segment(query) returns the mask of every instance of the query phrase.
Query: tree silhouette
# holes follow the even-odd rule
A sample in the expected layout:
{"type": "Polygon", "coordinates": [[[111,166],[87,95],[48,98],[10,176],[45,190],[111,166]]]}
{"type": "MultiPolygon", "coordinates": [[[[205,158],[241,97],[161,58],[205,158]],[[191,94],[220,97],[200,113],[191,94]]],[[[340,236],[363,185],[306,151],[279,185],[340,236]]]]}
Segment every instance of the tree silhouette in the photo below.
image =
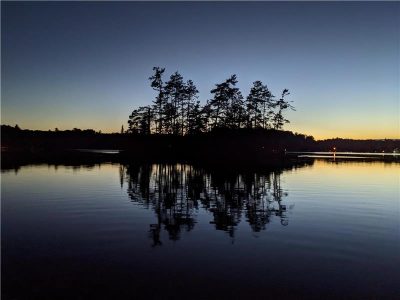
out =
{"type": "Polygon", "coordinates": [[[199,101],[197,101],[192,107],[188,113],[188,128],[187,133],[190,134],[196,134],[207,131],[207,125],[208,115],[206,111],[206,107],[202,108],[199,101]]]}
{"type": "Polygon", "coordinates": [[[153,76],[149,77],[149,79],[151,82],[151,87],[158,92],[158,93],[154,102],[153,101],[154,107],[154,111],[156,116],[155,120],[156,126],[156,132],[160,134],[162,133],[163,119],[163,112],[164,114],[163,108],[165,100],[165,95],[163,83],[162,76],[166,68],[154,67],[153,70],[155,72],[153,76]]]}
{"type": "Polygon", "coordinates": [[[210,91],[214,98],[208,100],[203,107],[198,100],[198,90],[192,80],[184,81],[182,75],[176,70],[165,83],[162,78],[166,68],[153,67],[154,74],[149,78],[152,88],[158,93],[152,105],[136,108],[129,117],[128,123],[129,127],[128,132],[140,134],[150,134],[154,132],[158,134],[191,135],[209,131],[218,128],[235,129],[246,128],[282,129],[284,124],[289,122],[283,115],[286,109],[295,109],[291,104],[284,99],[290,93],[286,88],[283,92],[280,99],[275,102],[274,97],[267,87],[260,81],[255,81],[245,101],[239,89],[236,85],[238,81],[235,73],[221,83],[215,84],[215,88],[210,91]]]}
{"type": "Polygon", "coordinates": [[[183,80],[183,78],[177,71],[170,76],[170,80],[166,82],[165,89],[165,94],[169,102],[172,106],[172,109],[169,110],[170,116],[168,117],[172,118],[172,130],[170,130],[173,134],[177,135],[181,133],[183,136],[183,130],[185,99],[185,86],[183,80]]]}
{"type": "Polygon", "coordinates": [[[225,126],[232,129],[242,128],[242,125],[246,123],[247,117],[247,113],[245,109],[244,104],[243,97],[239,89],[234,88],[232,92],[228,108],[226,112],[226,115],[225,126]]]}
{"type": "Polygon", "coordinates": [[[284,100],[285,96],[286,96],[290,94],[288,89],[284,89],[282,93],[281,98],[277,101],[276,101],[275,105],[278,109],[277,113],[274,115],[273,120],[273,127],[276,129],[282,129],[282,128],[285,123],[289,123],[290,121],[284,118],[283,113],[285,110],[289,109],[294,110],[294,108],[289,102],[284,100]]]}
{"type": "Polygon", "coordinates": [[[237,82],[237,78],[235,74],[223,82],[218,84],[217,83],[215,88],[211,90],[211,94],[214,94],[214,98],[209,101],[210,117],[212,121],[212,128],[221,127],[227,127],[227,121],[234,122],[234,119],[232,119],[232,113],[228,112],[229,108],[235,103],[235,106],[239,106],[239,102],[241,101],[242,97],[239,89],[235,87],[237,82]],[[226,118],[229,117],[229,119],[226,118]]]}
{"type": "Polygon", "coordinates": [[[129,132],[134,133],[139,133],[140,126],[141,116],[138,109],[134,109],[129,117],[128,124],[129,132]]]}
{"type": "Polygon", "coordinates": [[[248,124],[250,128],[257,128],[261,127],[264,128],[268,128],[268,120],[272,112],[274,105],[272,101],[272,95],[265,84],[264,86],[261,81],[255,81],[246,100],[246,104],[248,116],[248,124]]]}
{"type": "Polygon", "coordinates": [[[129,117],[128,123],[129,125],[129,132],[134,133],[146,134],[150,134],[151,132],[151,124],[153,116],[153,112],[150,106],[143,106],[133,111],[129,117]]]}
{"type": "Polygon", "coordinates": [[[185,123],[182,123],[181,136],[185,133],[193,133],[199,130],[195,129],[197,118],[199,117],[200,109],[200,102],[196,101],[198,97],[198,91],[192,80],[188,80],[184,88],[184,95],[186,102],[186,111],[185,113],[182,107],[182,119],[186,116],[185,123]]]}

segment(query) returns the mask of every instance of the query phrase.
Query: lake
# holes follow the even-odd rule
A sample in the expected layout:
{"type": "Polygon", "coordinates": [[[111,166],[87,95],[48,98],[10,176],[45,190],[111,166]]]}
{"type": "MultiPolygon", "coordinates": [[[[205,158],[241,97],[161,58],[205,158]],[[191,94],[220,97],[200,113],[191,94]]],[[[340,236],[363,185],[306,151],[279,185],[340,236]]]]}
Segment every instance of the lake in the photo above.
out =
{"type": "Polygon", "coordinates": [[[74,166],[47,164],[28,165],[2,171],[2,299],[192,299],[311,298],[400,299],[400,217],[399,204],[400,162],[334,160],[318,158],[307,158],[277,167],[237,168],[233,166],[203,166],[199,164],[104,163],[74,166]]]}

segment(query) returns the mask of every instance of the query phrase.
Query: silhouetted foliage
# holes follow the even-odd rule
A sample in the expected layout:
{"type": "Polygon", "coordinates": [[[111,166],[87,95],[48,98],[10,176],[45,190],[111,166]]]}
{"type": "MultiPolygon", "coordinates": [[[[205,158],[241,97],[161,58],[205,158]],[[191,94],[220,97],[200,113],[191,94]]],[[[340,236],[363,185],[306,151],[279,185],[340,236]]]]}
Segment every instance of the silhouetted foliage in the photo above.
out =
{"type": "Polygon", "coordinates": [[[197,99],[198,91],[192,80],[185,81],[179,72],[174,72],[165,83],[162,77],[166,68],[153,67],[154,74],[149,78],[151,87],[157,92],[156,98],[152,106],[140,107],[132,112],[128,121],[130,133],[147,134],[190,135],[197,134],[223,128],[230,129],[250,128],[281,129],[285,123],[290,122],[282,116],[286,109],[293,109],[292,105],[283,98],[289,94],[288,90],[284,90],[280,99],[275,102],[274,97],[267,87],[260,81],[255,81],[245,102],[240,90],[236,86],[237,82],[237,75],[232,75],[221,83],[216,84],[214,89],[210,91],[213,96],[203,107],[197,99]]]}
{"type": "Polygon", "coordinates": [[[150,106],[143,106],[133,111],[129,118],[128,125],[129,123],[129,131],[135,133],[146,134],[150,134],[151,132],[151,124],[153,116],[153,111],[150,106]]]}
{"type": "Polygon", "coordinates": [[[163,108],[165,104],[164,96],[165,98],[164,87],[162,77],[163,74],[166,68],[154,67],[153,70],[156,73],[148,79],[151,81],[151,87],[158,93],[154,102],[153,110],[155,111],[155,116],[154,121],[156,124],[156,132],[160,134],[162,133],[163,123],[163,115],[164,113],[163,108]]]}
{"type": "Polygon", "coordinates": [[[240,128],[243,120],[244,115],[243,104],[243,98],[239,90],[235,85],[237,84],[237,79],[236,75],[232,75],[232,76],[221,83],[217,84],[215,88],[210,91],[214,96],[209,102],[210,113],[209,117],[211,121],[211,128],[240,128]]]}
{"type": "Polygon", "coordinates": [[[246,100],[247,111],[248,115],[248,127],[253,128],[272,128],[270,121],[273,117],[274,114],[273,109],[275,107],[275,103],[273,101],[273,96],[265,84],[264,86],[261,81],[255,81],[246,100]]]}
{"type": "Polygon", "coordinates": [[[284,89],[282,93],[281,97],[275,104],[275,105],[278,109],[277,113],[274,115],[273,120],[273,127],[276,129],[282,129],[282,128],[285,123],[289,123],[290,121],[284,118],[283,113],[285,110],[290,109],[294,110],[294,107],[288,102],[284,100],[285,97],[290,94],[288,89],[284,89]]]}
{"type": "Polygon", "coordinates": [[[188,80],[184,88],[184,94],[185,100],[186,110],[182,107],[181,111],[182,115],[182,119],[186,121],[182,122],[181,135],[185,134],[192,134],[200,132],[204,129],[202,125],[202,112],[200,107],[200,103],[201,102],[197,101],[198,95],[197,97],[198,92],[197,88],[194,84],[192,80],[188,80]]]}

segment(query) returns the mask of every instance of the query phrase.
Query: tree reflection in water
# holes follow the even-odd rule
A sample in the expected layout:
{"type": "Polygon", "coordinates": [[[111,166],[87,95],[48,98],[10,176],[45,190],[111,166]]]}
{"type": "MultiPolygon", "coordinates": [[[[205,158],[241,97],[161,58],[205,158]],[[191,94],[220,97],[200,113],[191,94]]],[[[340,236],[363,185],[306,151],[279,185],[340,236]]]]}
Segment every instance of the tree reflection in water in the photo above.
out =
{"type": "Polygon", "coordinates": [[[161,232],[165,230],[171,240],[178,240],[182,230],[190,231],[195,227],[199,206],[212,214],[213,220],[209,223],[214,224],[215,229],[226,231],[233,238],[238,225],[244,218],[254,232],[264,230],[273,217],[278,218],[283,226],[288,226],[287,208],[283,201],[287,193],[282,190],[280,176],[284,170],[304,166],[310,163],[303,162],[302,164],[291,165],[288,167],[262,171],[232,171],[224,169],[215,169],[209,170],[183,164],[135,164],[121,165],[120,170],[121,187],[126,181],[128,185],[127,191],[130,198],[133,202],[138,203],[147,208],[154,210],[158,221],[150,226],[150,236],[153,241],[153,246],[163,245],[160,239],[161,232]]]}

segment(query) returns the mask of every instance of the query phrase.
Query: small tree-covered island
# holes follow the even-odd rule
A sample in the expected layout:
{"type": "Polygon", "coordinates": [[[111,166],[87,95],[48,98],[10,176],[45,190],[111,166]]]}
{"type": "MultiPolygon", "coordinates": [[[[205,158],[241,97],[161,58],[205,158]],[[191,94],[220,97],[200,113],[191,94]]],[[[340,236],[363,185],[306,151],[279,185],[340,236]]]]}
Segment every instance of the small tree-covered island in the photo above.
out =
{"type": "Polygon", "coordinates": [[[16,156],[49,158],[49,156],[76,155],[72,150],[83,149],[110,149],[119,150],[118,159],[166,159],[195,161],[199,159],[212,162],[257,163],[279,161],[288,156],[288,152],[319,151],[386,152],[396,152],[400,147],[400,140],[368,140],[332,139],[317,141],[311,136],[283,130],[283,126],[290,122],[285,115],[288,110],[296,110],[288,98],[290,91],[285,89],[275,96],[263,81],[254,81],[248,94],[245,98],[237,86],[238,80],[235,73],[216,85],[210,92],[211,96],[202,104],[198,96],[198,90],[193,80],[187,80],[177,71],[166,78],[165,68],[153,67],[153,75],[149,77],[150,85],[155,92],[155,97],[150,105],[135,108],[129,116],[127,130],[122,124],[120,133],[103,133],[91,129],[55,130],[43,131],[20,129],[18,125],[12,126],[2,125],[2,152],[5,159],[16,156]]]}
{"type": "Polygon", "coordinates": [[[284,118],[284,112],[288,109],[295,109],[285,98],[289,93],[288,89],[283,90],[278,100],[261,81],[254,81],[249,94],[245,99],[237,86],[237,75],[232,75],[221,83],[216,84],[215,88],[211,90],[212,98],[208,100],[203,107],[198,99],[198,91],[192,80],[185,81],[180,72],[175,72],[170,76],[168,81],[164,81],[163,76],[166,68],[154,67],[154,75],[150,77],[151,87],[158,93],[152,105],[139,107],[133,111],[129,118],[129,128],[128,132],[145,134],[194,135],[219,129],[232,130],[245,128],[250,129],[272,129],[279,130],[290,121],[284,118]]]}

